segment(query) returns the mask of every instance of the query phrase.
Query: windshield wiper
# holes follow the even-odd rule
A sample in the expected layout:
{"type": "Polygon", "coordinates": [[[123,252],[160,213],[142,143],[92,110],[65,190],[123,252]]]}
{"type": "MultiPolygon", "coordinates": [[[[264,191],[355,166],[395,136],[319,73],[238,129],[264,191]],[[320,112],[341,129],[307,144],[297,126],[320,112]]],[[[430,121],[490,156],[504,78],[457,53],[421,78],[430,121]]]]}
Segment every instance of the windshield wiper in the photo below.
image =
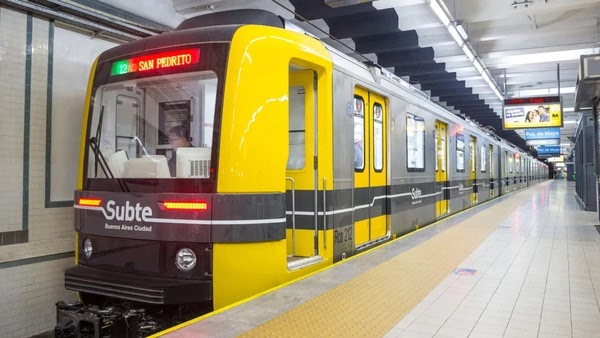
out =
{"type": "MultiPolygon", "coordinates": [[[[94,168],[95,177],[98,177],[98,169],[100,149],[98,142],[100,142],[101,138],[101,134],[103,122],[104,106],[103,104],[99,116],[99,121],[96,130],[96,135],[90,139],[90,145],[95,144],[95,148],[96,149],[92,148],[94,152],[95,157],[94,168]]],[[[103,168],[103,170],[106,177],[106,172],[103,168]]]]}
{"type": "Polygon", "coordinates": [[[89,143],[91,148],[94,153],[95,159],[94,165],[95,177],[98,178],[98,167],[99,165],[106,178],[108,178],[114,187],[115,183],[120,191],[128,192],[129,190],[126,184],[123,180],[115,178],[105,158],[100,150],[100,145],[99,143],[101,139],[102,126],[104,107],[103,105],[100,112],[99,121],[96,131],[96,136],[90,138],[89,143]]]}

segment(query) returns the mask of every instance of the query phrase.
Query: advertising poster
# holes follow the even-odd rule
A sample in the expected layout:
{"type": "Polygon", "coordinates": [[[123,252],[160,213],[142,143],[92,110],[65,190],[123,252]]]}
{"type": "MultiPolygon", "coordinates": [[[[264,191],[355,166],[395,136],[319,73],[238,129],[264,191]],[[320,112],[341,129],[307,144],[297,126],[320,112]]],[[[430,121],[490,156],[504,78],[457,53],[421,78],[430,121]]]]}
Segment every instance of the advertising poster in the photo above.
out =
{"type": "Polygon", "coordinates": [[[562,104],[559,97],[542,97],[538,98],[529,98],[507,99],[504,106],[503,113],[503,128],[507,130],[518,129],[523,129],[557,127],[563,127],[562,108],[562,104]]]}

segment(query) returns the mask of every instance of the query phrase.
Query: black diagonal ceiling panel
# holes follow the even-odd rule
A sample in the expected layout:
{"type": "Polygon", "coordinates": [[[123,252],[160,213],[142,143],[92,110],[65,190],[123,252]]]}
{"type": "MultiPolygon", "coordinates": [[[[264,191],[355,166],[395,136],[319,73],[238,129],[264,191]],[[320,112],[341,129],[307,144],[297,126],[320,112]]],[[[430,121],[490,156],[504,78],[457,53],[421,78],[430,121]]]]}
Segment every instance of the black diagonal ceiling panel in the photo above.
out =
{"type": "Polygon", "coordinates": [[[377,10],[371,3],[365,3],[335,8],[325,5],[323,0],[290,0],[296,11],[298,20],[306,19],[310,20],[323,19],[329,27],[329,33],[337,39],[350,38],[354,41],[357,52],[364,54],[374,53],[378,59],[378,64],[386,68],[393,67],[397,76],[408,77],[412,84],[419,84],[421,89],[429,91],[432,96],[436,96],[442,101],[483,126],[490,126],[494,128],[497,134],[523,149],[528,150],[525,142],[516,132],[502,130],[502,121],[484,101],[461,81],[457,80],[456,73],[446,71],[445,64],[434,62],[434,50],[430,47],[420,47],[418,35],[415,30],[402,31],[398,28],[399,18],[394,9],[377,10]]]}

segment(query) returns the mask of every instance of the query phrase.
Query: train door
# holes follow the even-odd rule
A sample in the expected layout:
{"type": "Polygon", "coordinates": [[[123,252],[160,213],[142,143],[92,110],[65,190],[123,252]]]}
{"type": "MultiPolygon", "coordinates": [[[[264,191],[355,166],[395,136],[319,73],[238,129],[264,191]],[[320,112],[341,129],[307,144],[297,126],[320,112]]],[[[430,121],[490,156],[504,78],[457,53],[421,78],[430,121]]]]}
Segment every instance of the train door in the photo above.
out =
{"type": "Polygon", "coordinates": [[[470,201],[472,206],[477,203],[477,192],[476,179],[477,155],[476,157],[477,149],[477,139],[473,136],[470,137],[469,148],[470,166],[469,171],[470,175],[469,176],[471,183],[472,188],[470,201]]]}
{"type": "Polygon", "coordinates": [[[440,121],[436,121],[435,137],[436,159],[436,192],[441,192],[441,194],[436,194],[436,217],[440,217],[448,213],[448,201],[446,198],[447,191],[445,190],[447,179],[447,124],[440,121]]]}
{"type": "MultiPolygon", "coordinates": [[[[490,143],[488,150],[489,165],[488,176],[490,182],[494,182],[494,155],[493,157],[494,150],[494,146],[490,143]]],[[[493,183],[492,183],[489,190],[490,192],[490,199],[495,197],[495,187],[493,183]]]]}
{"type": "Polygon", "coordinates": [[[309,258],[314,257],[318,258],[318,205],[316,201],[318,200],[317,169],[314,164],[317,158],[317,98],[314,78],[316,73],[309,69],[296,69],[290,66],[289,89],[289,154],[286,172],[286,185],[287,225],[286,234],[288,267],[303,266],[310,262],[309,258]]]}
{"type": "Polygon", "coordinates": [[[356,87],[354,93],[353,108],[354,114],[354,192],[353,199],[354,203],[355,245],[360,246],[386,236],[388,220],[386,205],[387,178],[386,143],[387,138],[386,131],[387,112],[384,98],[366,90],[356,87]]]}

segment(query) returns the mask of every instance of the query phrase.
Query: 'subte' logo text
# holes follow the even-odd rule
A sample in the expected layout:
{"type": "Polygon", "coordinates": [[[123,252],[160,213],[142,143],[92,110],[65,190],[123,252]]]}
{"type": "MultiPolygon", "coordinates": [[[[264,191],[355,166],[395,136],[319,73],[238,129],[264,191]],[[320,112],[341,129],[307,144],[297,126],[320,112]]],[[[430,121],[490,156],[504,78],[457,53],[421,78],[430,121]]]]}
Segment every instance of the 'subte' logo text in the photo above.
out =
{"type": "Polygon", "coordinates": [[[111,200],[107,202],[106,207],[105,217],[107,220],[132,221],[142,222],[142,221],[146,222],[149,221],[145,218],[152,216],[152,209],[147,206],[141,206],[140,203],[136,203],[135,206],[131,205],[128,200],[124,206],[116,205],[116,201],[111,200]]]}

